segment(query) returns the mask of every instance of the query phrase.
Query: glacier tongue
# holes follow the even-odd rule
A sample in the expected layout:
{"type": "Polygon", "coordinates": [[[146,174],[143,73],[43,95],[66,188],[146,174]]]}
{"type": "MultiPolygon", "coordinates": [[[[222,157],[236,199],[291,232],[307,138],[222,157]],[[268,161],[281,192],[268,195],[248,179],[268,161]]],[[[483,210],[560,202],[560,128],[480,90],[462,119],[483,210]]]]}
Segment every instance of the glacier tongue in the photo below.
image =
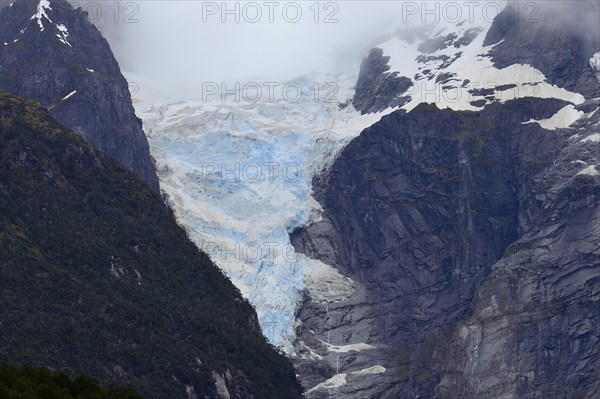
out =
{"type": "Polygon", "coordinates": [[[354,290],[351,280],[339,274],[334,268],[296,253],[290,243],[289,232],[318,218],[321,210],[318,203],[311,196],[311,178],[330,162],[346,143],[380,118],[382,114],[361,115],[350,106],[340,108],[337,100],[347,93],[356,76],[322,75],[307,75],[290,83],[303,90],[299,101],[290,101],[280,96],[262,96],[256,101],[237,101],[235,95],[207,100],[199,95],[165,101],[144,99],[136,103],[137,113],[142,118],[152,151],[157,163],[161,185],[179,221],[187,230],[192,240],[212,258],[256,308],[264,333],[273,344],[291,353],[294,334],[296,308],[304,289],[315,299],[325,301],[342,300],[354,290]],[[315,98],[313,87],[316,82],[333,83],[335,87],[346,91],[335,99],[328,96],[315,98]]]}

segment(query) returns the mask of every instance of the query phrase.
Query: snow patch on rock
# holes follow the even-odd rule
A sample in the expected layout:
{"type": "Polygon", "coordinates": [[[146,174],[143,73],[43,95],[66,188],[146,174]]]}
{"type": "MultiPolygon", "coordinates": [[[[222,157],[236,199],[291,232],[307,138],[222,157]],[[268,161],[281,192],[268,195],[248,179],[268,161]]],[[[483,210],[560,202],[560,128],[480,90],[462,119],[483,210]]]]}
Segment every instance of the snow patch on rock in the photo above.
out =
{"type": "Polygon", "coordinates": [[[456,110],[479,110],[491,102],[504,102],[518,98],[529,97],[561,99],[578,105],[585,101],[584,96],[547,83],[545,74],[530,65],[522,64],[514,64],[502,69],[495,68],[489,52],[501,42],[488,46],[483,45],[486,34],[492,22],[474,21],[457,24],[448,24],[434,37],[429,36],[404,38],[405,32],[376,46],[383,51],[383,56],[389,56],[388,64],[390,68],[386,73],[398,72],[398,76],[410,78],[415,84],[402,95],[409,96],[413,99],[400,108],[410,111],[421,103],[435,103],[438,107],[456,110]]]}
{"type": "Polygon", "coordinates": [[[597,167],[600,165],[592,165],[587,167],[578,173],[577,175],[586,175],[595,176],[600,175],[600,173],[597,169],[597,167]]]}
{"type": "Polygon", "coordinates": [[[581,142],[585,143],[588,142],[600,143],[600,133],[595,133],[588,136],[581,140],[581,142]]]}
{"type": "Polygon", "coordinates": [[[66,100],[74,96],[77,92],[76,90],[69,93],[69,94],[62,99],[62,101],[66,100]]]}
{"type": "Polygon", "coordinates": [[[68,39],[69,34],[68,30],[64,24],[60,24],[56,25],[57,28],[60,33],[56,35],[61,42],[69,46],[69,48],[73,46],[68,42],[67,37],[68,39]]]}
{"type": "Polygon", "coordinates": [[[336,389],[346,384],[346,379],[347,373],[340,373],[342,374],[337,374],[332,377],[324,382],[320,383],[306,392],[309,393],[317,390],[336,389]]]}
{"type": "Polygon", "coordinates": [[[351,373],[351,374],[356,375],[370,375],[381,374],[386,372],[386,368],[380,365],[376,365],[371,367],[352,372],[351,373]]]}
{"type": "Polygon", "coordinates": [[[321,341],[327,348],[329,352],[339,353],[360,352],[364,350],[374,349],[375,347],[371,345],[364,343],[360,343],[345,345],[335,345],[322,341],[321,341]]]}
{"type": "Polygon", "coordinates": [[[523,124],[538,123],[541,127],[547,130],[554,130],[558,129],[567,128],[580,118],[584,113],[584,112],[576,110],[573,105],[567,105],[556,113],[551,117],[547,119],[540,120],[536,120],[532,119],[526,122],[521,123],[523,124]]]}

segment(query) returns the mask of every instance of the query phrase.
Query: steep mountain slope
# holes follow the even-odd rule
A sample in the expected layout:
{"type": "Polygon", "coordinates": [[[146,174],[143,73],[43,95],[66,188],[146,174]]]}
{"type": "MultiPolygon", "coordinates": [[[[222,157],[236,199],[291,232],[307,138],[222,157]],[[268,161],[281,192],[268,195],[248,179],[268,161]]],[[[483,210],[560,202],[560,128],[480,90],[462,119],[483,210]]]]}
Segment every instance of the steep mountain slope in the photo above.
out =
{"type": "Polygon", "coordinates": [[[487,27],[461,24],[410,41],[402,33],[372,50],[363,63],[353,103],[364,113],[401,108],[364,131],[344,148],[331,167],[313,181],[314,194],[323,208],[323,219],[290,235],[297,250],[333,266],[353,280],[357,291],[347,300],[330,304],[307,296],[299,314],[296,366],[310,397],[351,398],[373,397],[392,398],[436,397],[443,398],[592,398],[600,395],[598,337],[600,333],[598,285],[600,278],[600,196],[600,118],[599,109],[600,84],[596,77],[600,37],[598,24],[584,24],[586,13],[599,18],[598,3],[581,2],[580,18],[561,18],[559,7],[542,10],[539,25],[511,21],[505,10],[487,27]]]}
{"type": "Polygon", "coordinates": [[[132,174],[53,120],[46,110],[32,103],[2,92],[0,96],[0,273],[0,361],[38,365],[93,374],[106,384],[135,385],[145,394],[157,398],[300,398],[300,393],[291,364],[262,337],[254,310],[206,255],[198,251],[161,200],[132,174]]]}
{"type": "Polygon", "coordinates": [[[135,115],[127,82],[123,76],[107,42],[100,33],[87,19],[87,14],[79,8],[75,9],[65,0],[17,0],[3,9],[0,21],[0,89],[7,91],[38,102],[50,111],[51,115],[64,125],[73,130],[97,148],[120,162],[158,192],[158,181],[140,120],[135,115]]]}
{"type": "MultiPolygon", "coordinates": [[[[593,194],[599,183],[590,176],[576,174],[586,170],[593,175],[599,152],[593,138],[580,144],[585,135],[571,140],[578,145],[579,151],[568,152],[571,158],[585,149],[589,158],[573,163],[562,150],[574,131],[544,131],[536,124],[520,124],[530,118],[535,100],[517,100],[504,106],[491,106],[479,114],[440,111],[434,106],[420,106],[408,114],[400,112],[384,118],[347,146],[330,171],[320,178],[316,186],[318,198],[325,210],[324,220],[292,235],[292,242],[306,253],[334,265],[355,281],[357,292],[349,301],[334,304],[306,303],[299,315],[303,323],[298,335],[306,347],[298,363],[308,387],[320,378],[345,373],[348,386],[330,397],[356,397],[384,391],[388,397],[411,397],[417,393],[426,394],[438,382],[435,370],[439,360],[432,361],[427,336],[438,329],[469,316],[478,285],[484,281],[495,263],[528,224],[537,224],[538,202],[547,188],[531,187],[533,178],[562,158],[573,186],[568,191],[580,192],[576,187],[583,186],[582,197],[574,196],[573,201],[583,202],[580,212],[594,212],[598,204],[593,194]],[[326,340],[338,346],[361,345],[365,350],[342,354],[321,342],[326,340]],[[353,373],[379,365],[386,374],[366,377],[353,373]]],[[[589,257],[575,263],[572,271],[592,269],[570,282],[577,286],[595,275],[593,267],[598,263],[596,222],[590,221],[589,231],[569,234],[579,246],[591,246],[589,257]]],[[[574,319],[590,320],[586,333],[597,333],[598,304],[590,296],[586,311],[571,312],[574,319]]],[[[487,298],[496,293],[497,299],[506,296],[501,286],[480,288],[487,298]]],[[[460,375],[454,356],[442,357],[456,375],[460,375]]],[[[551,112],[563,105],[543,103],[542,112],[551,112]]],[[[567,214],[563,223],[571,223],[584,216],[567,214]]],[[[450,397],[477,397],[455,390],[450,397]]],[[[488,378],[498,378],[494,365],[488,378]]],[[[467,350],[455,342],[454,351],[467,350]]],[[[591,366],[599,354],[592,352],[591,366]]],[[[593,117],[589,124],[598,123],[599,119],[593,117]]],[[[563,257],[562,251],[553,256],[563,257]]],[[[445,340],[438,343],[443,348],[445,340]]]]}

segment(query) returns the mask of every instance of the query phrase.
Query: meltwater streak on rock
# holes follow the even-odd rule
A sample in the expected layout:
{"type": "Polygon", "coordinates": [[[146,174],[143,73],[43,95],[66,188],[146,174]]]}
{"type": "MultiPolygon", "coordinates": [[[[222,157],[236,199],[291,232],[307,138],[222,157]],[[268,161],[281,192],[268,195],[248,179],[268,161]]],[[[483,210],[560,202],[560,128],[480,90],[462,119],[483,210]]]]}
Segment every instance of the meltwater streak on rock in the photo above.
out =
{"type": "Polygon", "coordinates": [[[13,3],[2,2],[4,7],[0,17],[0,89],[7,91],[38,102],[49,110],[52,116],[67,127],[72,129],[97,148],[118,161],[135,173],[155,191],[159,191],[158,181],[140,119],[135,115],[128,83],[123,76],[107,42],[89,20],[87,14],[80,9],[75,9],[65,0],[36,1],[30,0],[17,0],[13,3]]]}

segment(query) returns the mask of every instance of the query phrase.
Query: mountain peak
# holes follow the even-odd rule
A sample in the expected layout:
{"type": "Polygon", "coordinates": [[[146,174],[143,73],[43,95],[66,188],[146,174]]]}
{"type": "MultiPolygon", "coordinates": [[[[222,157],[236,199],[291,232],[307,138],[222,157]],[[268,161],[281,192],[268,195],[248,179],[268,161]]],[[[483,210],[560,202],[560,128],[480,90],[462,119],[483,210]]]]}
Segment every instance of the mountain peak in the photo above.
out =
{"type": "Polygon", "coordinates": [[[580,104],[586,99],[596,98],[600,92],[600,85],[596,76],[596,56],[600,43],[597,21],[588,21],[598,14],[598,4],[587,4],[575,13],[577,17],[565,16],[562,7],[545,4],[540,6],[540,21],[530,21],[515,17],[512,7],[507,7],[492,20],[446,23],[439,26],[424,26],[419,29],[399,30],[395,36],[380,44],[363,61],[353,105],[365,113],[381,111],[390,107],[411,110],[421,102],[434,102],[447,109],[480,111],[487,105],[525,97],[552,98],[580,104]]]}
{"type": "Polygon", "coordinates": [[[158,191],[159,185],[141,123],[135,114],[129,89],[129,83],[124,77],[108,43],[97,29],[88,19],[88,14],[80,8],[75,8],[65,0],[18,0],[3,9],[0,21],[0,83],[0,89],[37,102],[49,110],[52,116],[67,127],[75,131],[96,147],[121,163],[158,191]]]}
{"type": "Polygon", "coordinates": [[[40,0],[37,7],[37,12],[30,18],[32,19],[36,19],[41,31],[44,31],[44,25],[42,21],[45,19],[51,23],[52,23],[52,21],[48,16],[46,12],[47,10],[50,11],[53,9],[50,6],[50,2],[46,0],[40,0]]]}
{"type": "Polygon", "coordinates": [[[50,30],[57,31],[54,34],[60,42],[71,47],[73,46],[68,42],[69,31],[65,24],[61,23],[54,23],[48,14],[53,11],[51,4],[48,0],[40,0],[37,6],[36,13],[29,18],[36,21],[39,28],[40,32],[44,32],[46,30],[46,26],[48,26],[50,30]]]}
{"type": "Polygon", "coordinates": [[[55,42],[72,48],[71,32],[74,28],[95,31],[97,30],[87,19],[87,14],[80,9],[74,9],[72,5],[65,0],[22,0],[9,4],[2,12],[2,29],[0,36],[5,46],[15,45],[22,40],[32,40],[39,44],[41,40],[50,39],[55,42]]]}

